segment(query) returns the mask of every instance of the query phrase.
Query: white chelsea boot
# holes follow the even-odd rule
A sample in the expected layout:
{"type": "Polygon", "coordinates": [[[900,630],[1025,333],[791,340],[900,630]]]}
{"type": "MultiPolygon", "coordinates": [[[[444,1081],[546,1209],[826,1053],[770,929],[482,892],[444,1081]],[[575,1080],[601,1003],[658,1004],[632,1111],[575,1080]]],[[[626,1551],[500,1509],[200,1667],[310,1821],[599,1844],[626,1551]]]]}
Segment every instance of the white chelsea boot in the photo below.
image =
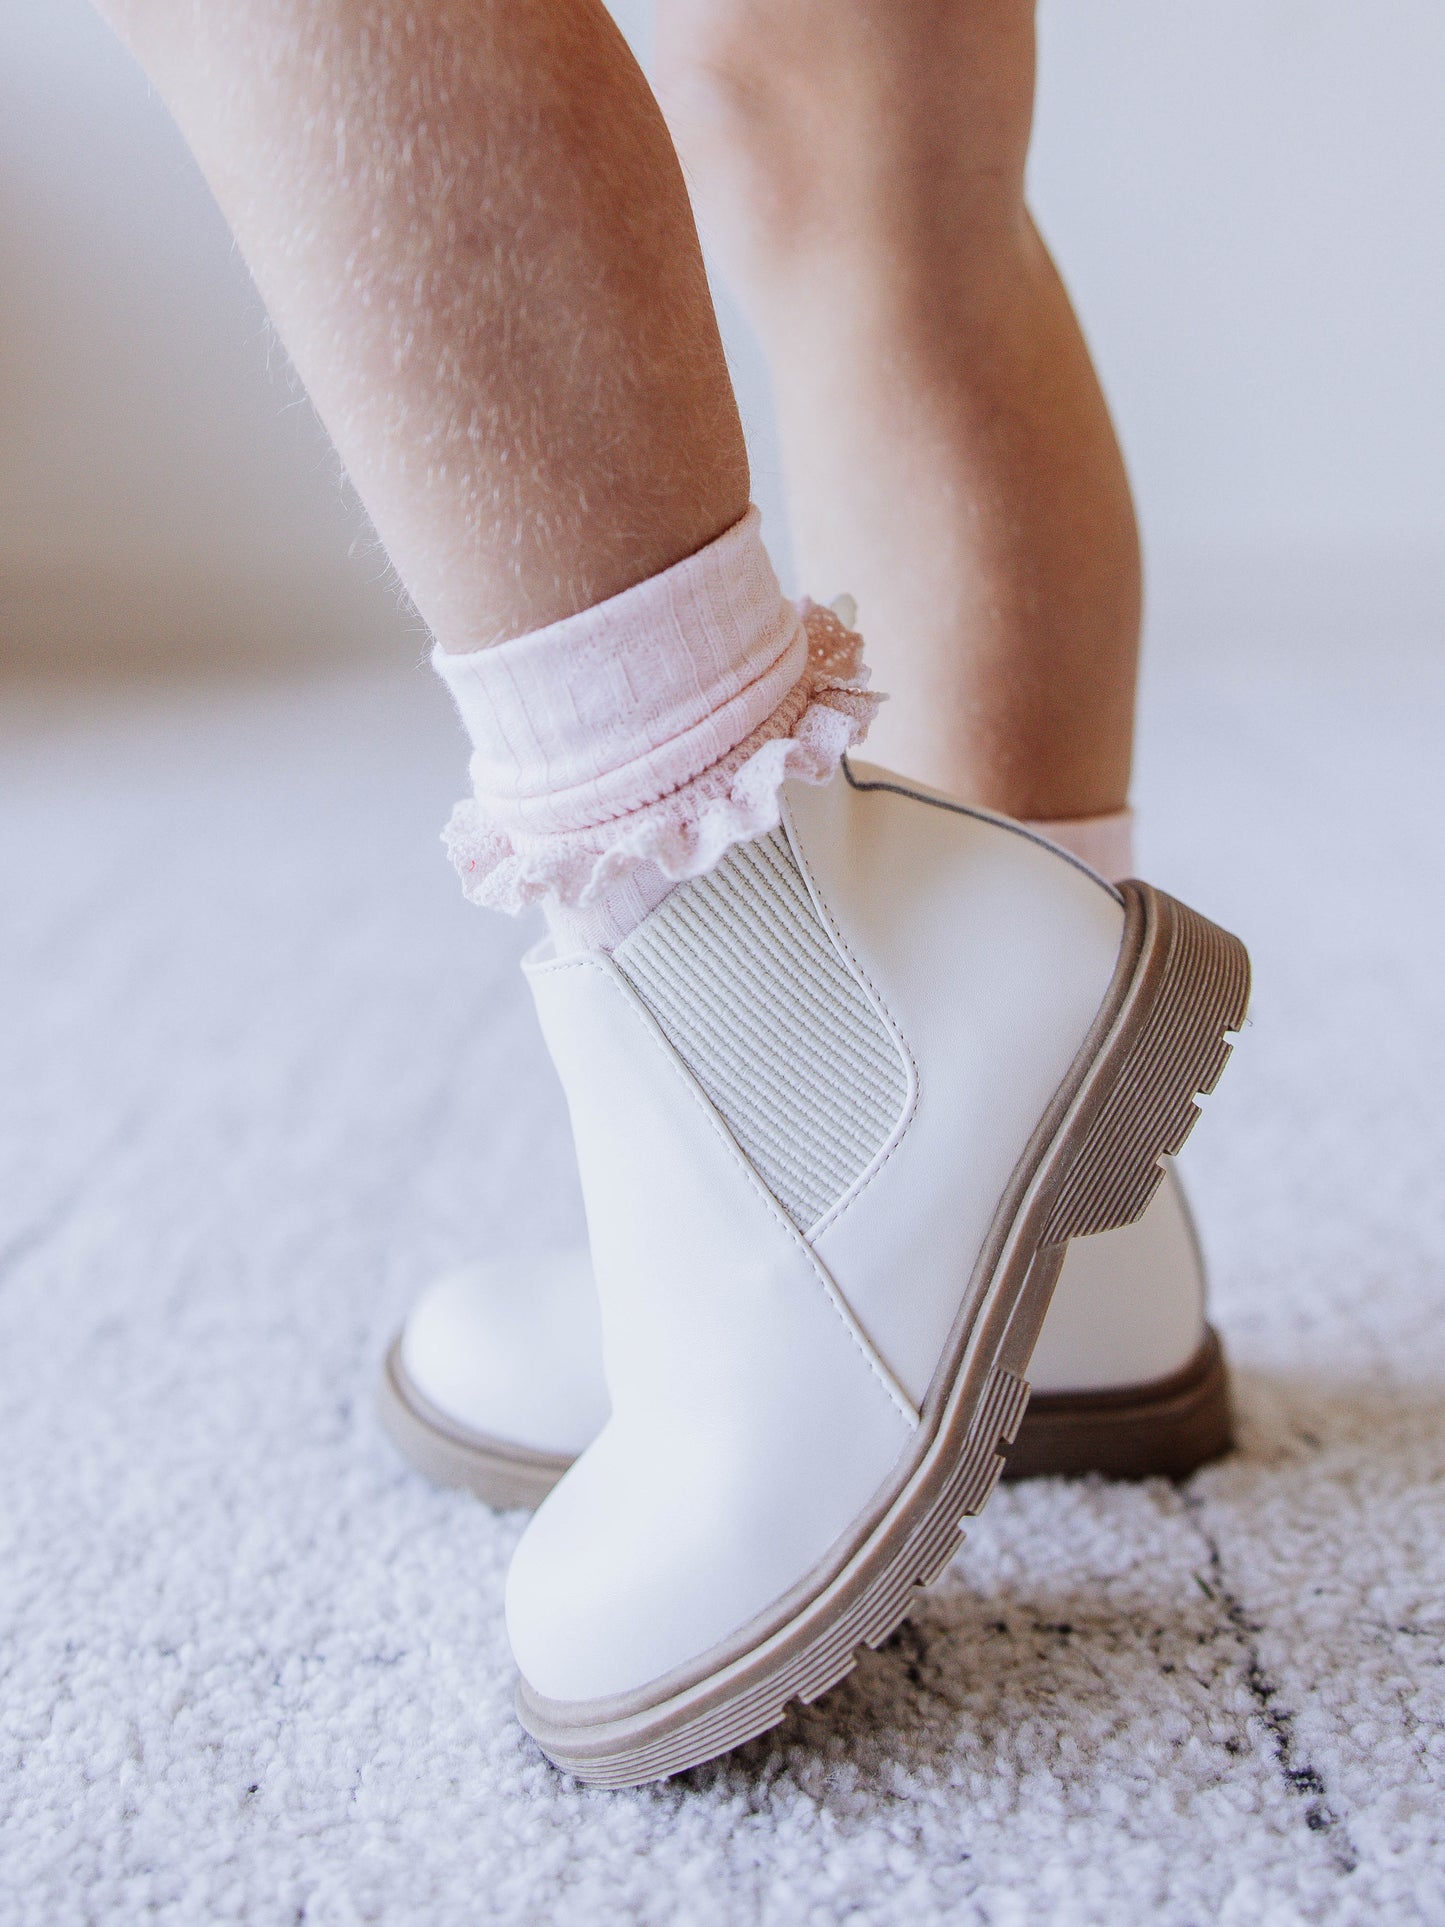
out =
{"type": "MultiPolygon", "coordinates": [[[[1233,1440],[1228,1377],[1218,1336],[1206,1322],[1206,1271],[1185,1190],[1172,1159],[1158,1190],[1138,1222],[1071,1243],[1031,1361],[1029,1405],[1005,1462],[1004,1479],[1041,1476],[1184,1477],[1229,1449],[1233,1440]]],[[[435,1281],[418,1299],[388,1351],[377,1388],[378,1413],[392,1440],[413,1465],[439,1483],[463,1487],[495,1507],[536,1506],[604,1423],[608,1409],[594,1277],[586,1244],[512,1260],[462,1264],[435,1281]]]]}
{"type": "MultiPolygon", "coordinates": [[[[1137,1223],[1071,1242],[1033,1354],[1029,1402],[1002,1477],[1083,1476],[1184,1478],[1229,1450],[1233,1440],[1228,1377],[1219,1337],[1206,1321],[1206,1272],[1185,1190],[1171,1159],[1158,1191],[1137,1223]]],[[[439,1483],[464,1488],[494,1507],[536,1506],[604,1423],[608,1412],[595,1284],[588,1250],[582,1246],[503,1262],[461,1264],[421,1294],[387,1353],[377,1388],[378,1414],[395,1445],[416,1468],[439,1483]]]]}
{"type": "Polygon", "coordinates": [[[535,1513],[514,1554],[506,1600],[523,1723],[557,1764],[602,1785],[638,1784],[711,1758],[776,1723],[791,1698],[813,1699],[850,1669],[857,1646],[882,1642],[956,1551],[960,1523],[987,1500],[1028,1398],[1024,1376],[1070,1239],[1138,1219],[1195,1118],[1194,1092],[1213,1088],[1248,1000],[1248,960],[1237,941],[1146,884],[1112,887],[1017,826],[847,766],[826,786],[787,786],[781,827],[675,891],[612,954],[529,958],[528,977],[571,1110],[600,1307],[610,1417],[535,1513]]]}

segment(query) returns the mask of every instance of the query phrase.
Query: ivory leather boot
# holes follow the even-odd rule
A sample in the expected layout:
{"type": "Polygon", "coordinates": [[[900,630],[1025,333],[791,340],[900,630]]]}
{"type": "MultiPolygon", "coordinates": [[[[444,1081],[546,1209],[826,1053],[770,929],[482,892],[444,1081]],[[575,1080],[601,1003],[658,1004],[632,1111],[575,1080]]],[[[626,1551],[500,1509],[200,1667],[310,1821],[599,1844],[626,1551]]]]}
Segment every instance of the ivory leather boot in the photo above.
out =
{"type": "Polygon", "coordinates": [[[1213,1088],[1248,1003],[1248,961],[1238,941],[1145,883],[1113,887],[1019,827],[846,764],[827,785],[786,785],[781,826],[675,890],[612,954],[532,955],[527,973],[573,1120],[600,1311],[609,1418],[534,1514],[514,1554],[506,1597],[521,1720],[555,1762],[597,1784],[634,1785],[707,1760],[775,1724],[792,1698],[813,1699],[851,1669],[858,1646],[881,1644],[957,1551],[960,1524],[988,1499],[1028,1399],[1027,1371],[1069,1240],[1137,1221],[1196,1116],[1194,1093],[1213,1088]]]}
{"type": "MultiPolygon", "coordinates": [[[[1206,1272],[1183,1184],[1171,1160],[1155,1196],[1137,1223],[1071,1242],[1031,1361],[1031,1396],[1002,1473],[1004,1479],[1044,1476],[1185,1477],[1228,1450],[1233,1440],[1228,1378],[1219,1336],[1206,1322],[1206,1272]]],[[[439,1483],[466,1488],[492,1507],[535,1507],[600,1429],[609,1412],[591,1256],[585,1246],[504,1262],[463,1264],[435,1281],[418,1299],[387,1353],[377,1390],[379,1415],[398,1449],[419,1470],[439,1483]]]]}

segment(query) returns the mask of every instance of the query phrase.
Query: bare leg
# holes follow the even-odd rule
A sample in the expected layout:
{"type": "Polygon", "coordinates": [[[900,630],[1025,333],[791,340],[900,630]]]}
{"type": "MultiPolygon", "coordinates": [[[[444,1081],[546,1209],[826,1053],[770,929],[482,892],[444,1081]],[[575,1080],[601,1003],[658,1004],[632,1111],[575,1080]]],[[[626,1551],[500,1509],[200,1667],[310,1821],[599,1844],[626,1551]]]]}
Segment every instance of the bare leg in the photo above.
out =
{"type": "Polygon", "coordinates": [[[471,650],[577,612],[690,554],[740,517],[749,499],[746,456],[681,175],[651,93],[599,0],[436,0],[424,7],[369,0],[104,0],[103,8],[150,72],[204,167],[284,340],[415,603],[446,649],[471,650]]]}
{"type": "Polygon", "coordinates": [[[1121,808],[1129,783],[1140,594],[1137,534],[1128,484],[1103,397],[1064,288],[1024,206],[1023,184],[1034,84],[1033,0],[659,0],[659,89],[705,221],[758,326],[774,369],[803,579],[814,596],[855,593],[877,683],[891,698],[870,739],[869,752],[927,781],[1020,816],[1074,818],[1121,808]]]}

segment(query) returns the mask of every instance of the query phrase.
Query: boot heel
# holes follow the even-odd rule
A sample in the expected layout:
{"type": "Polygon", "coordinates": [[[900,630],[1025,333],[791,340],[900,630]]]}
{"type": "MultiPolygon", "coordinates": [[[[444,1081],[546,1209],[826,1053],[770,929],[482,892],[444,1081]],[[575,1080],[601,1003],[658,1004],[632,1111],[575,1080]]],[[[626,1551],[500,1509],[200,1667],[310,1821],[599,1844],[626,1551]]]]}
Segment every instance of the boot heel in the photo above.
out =
{"type": "Polygon", "coordinates": [[[1154,887],[1132,880],[1122,884],[1131,931],[1139,945],[1138,962],[1106,1042],[1074,1104],[1068,1134],[1076,1139],[1069,1170],[1056,1194],[1040,1241],[1048,1245],[1133,1223],[1143,1214],[1163,1177],[1160,1157],[1178,1153],[1199,1115],[1195,1094],[1212,1092],[1231,1052],[1226,1036],[1242,1027],[1250,993],[1250,966],[1244,946],[1230,934],[1154,887]]]}

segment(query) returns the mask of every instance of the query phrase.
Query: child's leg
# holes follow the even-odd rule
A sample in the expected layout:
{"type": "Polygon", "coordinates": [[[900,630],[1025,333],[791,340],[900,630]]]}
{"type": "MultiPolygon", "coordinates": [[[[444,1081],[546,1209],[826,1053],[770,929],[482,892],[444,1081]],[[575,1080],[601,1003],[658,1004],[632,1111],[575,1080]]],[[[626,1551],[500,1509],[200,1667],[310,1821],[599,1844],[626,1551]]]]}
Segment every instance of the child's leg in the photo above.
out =
{"type": "Polygon", "coordinates": [[[1139,602],[1137,535],[1127,481],[1102,394],[1066,294],[1023,203],[1034,77],[1033,0],[660,0],[658,86],[704,219],[760,330],[773,367],[803,575],[814,595],[855,594],[877,683],[891,698],[869,741],[880,761],[1021,817],[1078,818],[1121,809],[1129,777],[1139,602]]]}
{"type": "Polygon", "coordinates": [[[784,776],[826,777],[871,710],[849,678],[850,650],[783,600],[748,508],[747,458],[681,172],[652,94],[600,0],[196,0],[104,0],[171,105],[229,219],[276,322],[407,589],[441,645],[438,660],[473,736],[475,800],[461,808],[449,840],[471,896],[505,910],[542,900],[569,942],[612,943],[681,877],[776,823],[784,776]]]}
{"type": "Polygon", "coordinates": [[[445,649],[469,651],[573,614],[691,554],[742,516],[749,497],[746,457],[680,172],[655,100],[599,0],[446,0],[410,7],[366,0],[101,0],[174,111],[232,225],[277,326],[414,601],[445,649]]]}

